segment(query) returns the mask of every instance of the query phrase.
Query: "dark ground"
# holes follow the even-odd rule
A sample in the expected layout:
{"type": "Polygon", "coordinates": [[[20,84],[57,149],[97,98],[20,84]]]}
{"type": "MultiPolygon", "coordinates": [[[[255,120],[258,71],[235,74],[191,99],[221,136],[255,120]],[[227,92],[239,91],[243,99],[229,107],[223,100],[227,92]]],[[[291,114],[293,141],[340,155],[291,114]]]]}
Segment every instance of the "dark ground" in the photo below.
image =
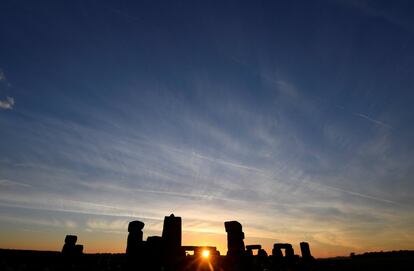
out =
{"type": "MultiPolygon", "coordinates": [[[[35,271],[40,270],[44,271],[49,270],[86,270],[90,271],[101,270],[125,270],[126,257],[125,254],[85,254],[77,259],[68,260],[62,256],[60,252],[17,250],[0,249],[0,271],[7,271],[26,270],[35,271]]],[[[305,270],[333,270],[337,271],[370,270],[414,270],[414,251],[396,251],[391,252],[367,253],[350,257],[343,257],[323,259],[317,259],[312,267],[305,270]]],[[[288,270],[298,270],[295,268],[288,270]]]]}

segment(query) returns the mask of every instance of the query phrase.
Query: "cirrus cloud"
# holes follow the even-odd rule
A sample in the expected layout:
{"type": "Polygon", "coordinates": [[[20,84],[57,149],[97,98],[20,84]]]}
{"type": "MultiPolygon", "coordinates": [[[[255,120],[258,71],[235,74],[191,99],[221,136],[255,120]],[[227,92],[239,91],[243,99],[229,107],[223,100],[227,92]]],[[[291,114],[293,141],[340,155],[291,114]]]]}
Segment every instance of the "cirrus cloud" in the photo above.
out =
{"type": "Polygon", "coordinates": [[[0,109],[6,110],[10,110],[14,108],[13,107],[15,103],[15,102],[13,97],[6,97],[6,99],[4,100],[0,100],[0,109]]]}

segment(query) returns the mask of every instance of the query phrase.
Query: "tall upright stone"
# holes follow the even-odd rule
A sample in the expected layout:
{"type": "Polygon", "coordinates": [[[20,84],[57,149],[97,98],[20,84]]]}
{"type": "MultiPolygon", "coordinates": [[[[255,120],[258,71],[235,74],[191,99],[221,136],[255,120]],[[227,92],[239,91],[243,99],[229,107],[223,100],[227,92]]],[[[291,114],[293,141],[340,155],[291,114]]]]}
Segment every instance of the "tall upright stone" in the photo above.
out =
{"type": "Polygon", "coordinates": [[[294,252],[294,250],[291,244],[285,244],[285,255],[286,259],[291,260],[295,257],[294,252]]]}
{"type": "Polygon", "coordinates": [[[284,257],[283,256],[283,255],[280,244],[275,243],[272,250],[272,255],[274,259],[278,260],[284,257]]]}
{"type": "Polygon", "coordinates": [[[300,250],[302,254],[302,263],[304,264],[308,264],[312,265],[315,261],[315,257],[314,259],[310,251],[309,243],[307,242],[301,242],[300,245],[300,250]]]}
{"type": "Polygon", "coordinates": [[[162,234],[163,248],[163,254],[164,270],[169,271],[179,270],[182,261],[185,256],[185,252],[182,248],[182,222],[181,217],[177,217],[172,214],[164,218],[163,230],[162,234]]]}
{"type": "Polygon", "coordinates": [[[301,242],[300,245],[301,253],[303,261],[304,260],[309,260],[313,259],[313,258],[311,254],[309,243],[305,242],[301,242]]]}
{"type": "Polygon", "coordinates": [[[142,229],[143,229],[145,224],[143,222],[139,221],[131,221],[128,226],[128,233],[129,231],[127,242],[126,254],[129,255],[136,254],[140,252],[142,245],[143,234],[142,229]]]}
{"type": "Polygon", "coordinates": [[[142,229],[144,228],[145,224],[140,221],[131,221],[128,225],[128,232],[126,252],[126,270],[130,271],[134,270],[141,270],[145,265],[145,248],[143,240],[143,233],[142,229]]]}
{"type": "Polygon", "coordinates": [[[128,226],[128,232],[131,233],[136,234],[136,237],[140,240],[138,241],[142,241],[143,234],[142,229],[144,228],[145,224],[143,222],[139,221],[131,221],[128,226]]]}
{"type": "Polygon", "coordinates": [[[182,240],[182,222],[181,217],[175,217],[174,214],[169,215],[171,216],[166,216],[164,219],[163,229],[162,236],[164,243],[165,247],[168,249],[176,250],[181,248],[182,240]]]}
{"type": "Polygon", "coordinates": [[[231,256],[232,255],[243,255],[245,252],[245,245],[243,240],[245,239],[244,233],[242,230],[242,225],[237,221],[228,221],[224,223],[225,225],[225,229],[227,233],[227,242],[228,250],[227,255],[231,256]]]}

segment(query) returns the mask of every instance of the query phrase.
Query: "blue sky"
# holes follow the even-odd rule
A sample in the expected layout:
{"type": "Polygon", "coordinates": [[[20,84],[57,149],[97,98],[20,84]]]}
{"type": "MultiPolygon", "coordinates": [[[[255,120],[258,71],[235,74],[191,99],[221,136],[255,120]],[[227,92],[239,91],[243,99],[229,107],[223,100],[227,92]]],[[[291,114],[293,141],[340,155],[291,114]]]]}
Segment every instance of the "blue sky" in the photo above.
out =
{"type": "Polygon", "coordinates": [[[138,219],[145,222],[145,236],[160,234],[163,216],[173,212],[184,219],[184,242],[191,244],[215,244],[225,253],[224,220],[238,220],[243,224],[248,243],[262,242],[268,250],[275,241],[298,243],[301,239],[309,241],[316,255],[325,256],[370,250],[413,249],[414,167],[413,91],[414,83],[414,5],[408,1],[172,1],[3,1],[0,13],[0,247],[59,249],[65,233],[76,233],[90,251],[122,251],[125,247],[127,221],[138,219]]]}

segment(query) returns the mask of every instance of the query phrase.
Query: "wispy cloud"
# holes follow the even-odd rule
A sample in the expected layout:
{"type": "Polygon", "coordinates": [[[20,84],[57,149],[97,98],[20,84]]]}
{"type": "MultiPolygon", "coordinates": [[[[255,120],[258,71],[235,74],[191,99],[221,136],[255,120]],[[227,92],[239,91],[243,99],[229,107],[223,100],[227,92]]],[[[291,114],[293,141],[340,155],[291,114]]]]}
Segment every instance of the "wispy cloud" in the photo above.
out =
{"type": "MultiPolygon", "coordinates": [[[[39,211],[62,212],[73,215],[100,216],[96,219],[88,219],[85,225],[89,231],[124,233],[128,221],[135,219],[143,220],[147,225],[144,232],[159,231],[160,225],[145,222],[162,218],[172,212],[183,217],[187,232],[194,234],[225,234],[221,222],[231,219],[238,219],[244,224],[248,236],[270,240],[292,240],[308,238],[321,246],[339,246],[355,249],[349,238],[363,239],[362,228],[367,226],[380,232],[384,223],[394,224],[397,219],[384,211],[399,208],[394,194],[388,199],[368,184],[359,190],[360,183],[356,177],[367,171],[361,163],[368,154],[370,158],[383,155],[389,143],[380,137],[373,137],[356,142],[350,135],[351,131],[342,122],[337,122],[330,129],[334,142],[339,135],[351,143],[343,148],[357,147],[358,152],[347,152],[339,159],[336,152],[323,152],[312,144],[307,133],[303,135],[286,114],[276,122],[260,112],[252,112],[247,108],[232,108],[216,105],[231,122],[231,127],[221,125],[213,120],[192,112],[178,100],[174,106],[182,108],[177,117],[186,140],[177,140],[176,127],[167,126],[163,131],[163,136],[155,136],[150,132],[152,127],[140,129],[128,124],[136,121],[134,111],[126,112],[129,117],[119,122],[108,112],[82,110],[107,124],[117,123],[117,129],[103,129],[98,125],[92,127],[77,122],[30,114],[30,121],[20,120],[18,133],[13,129],[8,130],[9,135],[22,139],[20,147],[24,148],[26,156],[16,156],[11,153],[7,160],[1,161],[3,180],[30,180],[30,184],[37,184],[29,191],[19,190],[19,185],[3,181],[1,185],[8,188],[0,192],[0,205],[5,208],[18,208],[39,211]],[[249,123],[249,127],[239,126],[239,118],[249,123]],[[346,177],[347,186],[340,186],[341,176],[346,177]],[[352,170],[342,166],[345,159],[352,170]],[[233,127],[237,127],[238,134],[233,133],[233,127]],[[354,228],[347,227],[351,220],[354,228]],[[308,166],[312,161],[316,167],[308,166]]],[[[302,110],[309,119],[316,118],[308,112],[320,113],[292,82],[280,81],[272,86],[287,89],[281,92],[289,102],[280,109],[300,101],[302,106],[295,106],[295,110],[302,110]]],[[[377,177],[382,178],[380,171],[372,171],[366,182],[372,182],[377,177]]],[[[4,118],[2,122],[12,127],[18,126],[4,118]]]]}
{"type": "Polygon", "coordinates": [[[6,110],[10,110],[14,108],[13,107],[15,103],[14,98],[12,97],[6,97],[6,99],[2,100],[0,100],[0,109],[6,110]]]}
{"type": "Polygon", "coordinates": [[[394,204],[398,204],[397,202],[387,199],[365,194],[359,192],[351,191],[344,189],[336,187],[334,187],[324,184],[317,184],[332,190],[342,192],[340,193],[345,193],[354,196],[359,197],[376,201],[385,203],[394,204]]]}
{"type": "Polygon", "coordinates": [[[0,69],[0,82],[3,81],[7,81],[7,79],[3,71],[0,69]]]}
{"type": "Polygon", "coordinates": [[[86,222],[87,229],[88,229],[92,231],[104,231],[120,233],[125,234],[126,230],[128,227],[129,220],[127,219],[119,219],[111,220],[105,219],[107,220],[101,219],[91,219],[86,222]]]}
{"type": "Polygon", "coordinates": [[[366,114],[361,113],[357,112],[353,112],[348,110],[343,106],[339,105],[333,105],[333,106],[349,113],[355,116],[366,120],[372,123],[389,129],[393,129],[394,128],[390,125],[384,122],[377,119],[375,119],[371,117],[366,114]]]}
{"type": "Polygon", "coordinates": [[[1,186],[6,187],[11,187],[15,186],[22,187],[32,187],[31,185],[24,183],[13,181],[5,179],[0,179],[0,188],[1,186]]]}
{"type": "Polygon", "coordinates": [[[358,116],[367,120],[375,124],[391,129],[393,129],[393,127],[383,122],[372,118],[364,114],[360,113],[354,113],[354,115],[358,116]]]}
{"type": "MultiPolygon", "coordinates": [[[[4,58],[5,64],[19,72],[8,75],[0,71],[0,172],[0,217],[42,214],[49,223],[63,229],[75,225],[65,218],[96,232],[122,232],[118,242],[124,244],[127,222],[134,219],[146,222],[145,232],[160,230],[163,216],[173,212],[183,217],[183,230],[195,237],[197,233],[224,235],[223,221],[237,219],[243,224],[247,237],[262,238],[270,247],[273,240],[297,241],[307,239],[321,246],[351,249],[369,240],[367,231],[376,235],[371,244],[391,235],[391,231],[407,233],[413,221],[403,219],[414,204],[412,196],[414,185],[411,181],[413,173],[412,129],[407,124],[412,110],[406,106],[410,94],[389,93],[389,85],[398,84],[394,89],[403,90],[410,86],[410,59],[405,57],[411,41],[388,23],[406,24],[393,10],[384,10],[372,1],[351,1],[346,10],[338,5],[309,5],[306,13],[287,16],[296,23],[287,29],[275,20],[275,12],[292,12],[287,6],[249,8],[248,22],[243,9],[236,9],[237,17],[205,15],[202,8],[194,14],[175,6],[174,19],[167,14],[163,20],[143,15],[146,9],[124,9],[113,6],[103,7],[84,19],[107,17],[109,26],[96,32],[104,38],[115,21],[140,21],[143,25],[157,28],[155,35],[145,27],[127,29],[142,32],[138,51],[135,36],[122,31],[128,45],[104,41],[105,48],[141,60],[138,64],[122,57],[105,58],[106,65],[102,65],[101,50],[84,58],[73,52],[64,55],[60,62],[78,65],[78,69],[49,70],[47,65],[39,66],[38,77],[32,75],[34,64],[27,55],[16,62],[13,57],[4,58]],[[195,27],[185,28],[173,21],[182,10],[190,21],[196,13],[195,27]],[[359,33],[369,33],[370,38],[361,40],[361,46],[352,46],[359,33]],[[359,25],[373,18],[386,27],[379,32],[372,23],[359,25]],[[330,15],[309,25],[309,21],[320,11],[330,15]],[[393,36],[394,43],[384,42],[387,33],[393,36]],[[30,99],[30,93],[39,93],[39,99],[30,99]],[[121,67],[115,74],[110,70],[111,66],[121,67]],[[151,48],[153,54],[148,58],[145,48],[151,48]],[[51,217],[56,214],[60,218],[57,224],[51,217]],[[11,86],[7,80],[16,80],[16,86],[11,86]],[[339,110],[334,106],[338,103],[345,106],[339,110]],[[347,18],[354,20],[344,28],[347,18]],[[20,98],[26,102],[18,109],[20,98]],[[216,22],[218,28],[204,22],[216,22]]],[[[33,19],[9,17],[14,28],[26,29],[33,19]]],[[[34,52],[28,43],[28,47],[21,50],[38,55],[44,46],[40,43],[34,52]]],[[[61,39],[57,31],[47,31],[51,39],[61,39]]],[[[70,31],[74,25],[65,25],[69,20],[63,20],[61,26],[70,31]]],[[[13,46],[9,46],[9,56],[17,55],[13,46]]],[[[74,33],[87,38],[79,27],[74,33]]],[[[31,223],[15,219],[26,227],[31,223]]],[[[45,63],[54,63],[53,59],[45,59],[45,63]]],[[[10,41],[19,43],[15,36],[10,41]]]]}
{"type": "Polygon", "coordinates": [[[345,6],[348,6],[356,9],[370,16],[377,17],[381,18],[392,24],[400,27],[411,32],[414,32],[414,25],[410,17],[406,16],[401,16],[401,14],[395,13],[396,9],[391,8],[387,9],[384,6],[382,9],[380,5],[375,5],[375,0],[374,2],[366,0],[337,0],[337,2],[345,6]]]}
{"type": "Polygon", "coordinates": [[[64,219],[40,219],[9,215],[2,215],[1,217],[0,215],[0,220],[6,221],[12,223],[16,223],[30,225],[54,227],[60,227],[71,229],[75,228],[78,226],[76,222],[72,220],[64,219]]]}

